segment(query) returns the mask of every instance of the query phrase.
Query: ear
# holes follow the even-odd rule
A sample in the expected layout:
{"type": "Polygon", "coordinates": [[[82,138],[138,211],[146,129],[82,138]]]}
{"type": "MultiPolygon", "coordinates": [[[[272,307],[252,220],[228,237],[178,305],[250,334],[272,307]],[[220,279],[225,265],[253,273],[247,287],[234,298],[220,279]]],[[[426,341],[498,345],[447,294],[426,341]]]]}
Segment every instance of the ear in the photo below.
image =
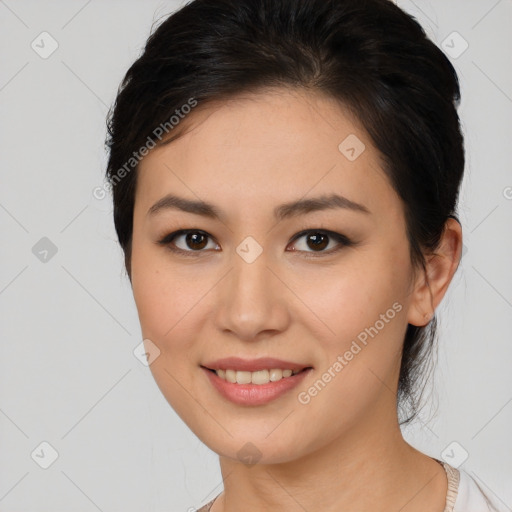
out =
{"type": "Polygon", "coordinates": [[[408,323],[417,326],[427,325],[433,317],[435,310],[443,298],[460,262],[462,247],[462,227],[456,219],[450,217],[447,221],[438,247],[435,252],[426,255],[426,273],[422,271],[417,277],[412,294],[411,305],[408,312],[408,323]]]}

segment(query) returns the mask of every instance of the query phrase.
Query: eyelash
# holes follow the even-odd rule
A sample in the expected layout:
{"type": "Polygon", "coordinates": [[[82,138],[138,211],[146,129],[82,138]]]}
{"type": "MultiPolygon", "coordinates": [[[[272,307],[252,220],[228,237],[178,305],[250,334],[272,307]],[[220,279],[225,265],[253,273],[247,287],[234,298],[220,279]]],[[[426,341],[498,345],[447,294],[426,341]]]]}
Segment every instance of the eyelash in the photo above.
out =
{"type": "MultiPolygon", "coordinates": [[[[354,242],[344,235],[325,229],[320,228],[316,229],[306,229],[301,231],[294,236],[290,243],[294,243],[304,236],[313,233],[326,235],[340,244],[337,248],[326,251],[291,251],[289,252],[305,253],[305,259],[312,259],[333,254],[339,252],[342,248],[354,246],[354,242]]],[[[198,229],[181,229],[166,235],[156,243],[165,247],[174,253],[189,257],[198,257],[205,250],[190,250],[186,251],[178,248],[171,245],[175,238],[179,236],[191,233],[198,233],[204,235],[213,241],[213,237],[206,232],[198,229]]]]}

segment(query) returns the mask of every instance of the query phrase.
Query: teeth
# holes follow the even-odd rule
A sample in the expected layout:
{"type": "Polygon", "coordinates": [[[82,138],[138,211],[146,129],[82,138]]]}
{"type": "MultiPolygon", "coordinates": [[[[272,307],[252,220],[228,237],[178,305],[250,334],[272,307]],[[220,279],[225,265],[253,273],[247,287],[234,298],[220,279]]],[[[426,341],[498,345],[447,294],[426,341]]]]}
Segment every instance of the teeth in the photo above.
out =
{"type": "Polygon", "coordinates": [[[229,369],[227,370],[219,369],[214,371],[221,378],[231,383],[246,384],[258,384],[256,385],[266,384],[270,382],[275,382],[300,372],[300,370],[280,369],[274,369],[266,370],[268,369],[253,372],[245,371],[237,371],[229,369]]]}

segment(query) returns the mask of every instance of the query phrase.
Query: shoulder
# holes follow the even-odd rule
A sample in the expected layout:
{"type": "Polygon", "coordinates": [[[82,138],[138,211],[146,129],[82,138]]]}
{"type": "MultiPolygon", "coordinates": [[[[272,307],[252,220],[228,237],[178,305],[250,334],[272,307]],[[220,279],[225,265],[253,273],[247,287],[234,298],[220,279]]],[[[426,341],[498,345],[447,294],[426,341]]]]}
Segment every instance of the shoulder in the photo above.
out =
{"type": "Polygon", "coordinates": [[[462,470],[459,470],[459,484],[455,502],[453,512],[503,512],[505,509],[499,505],[496,501],[492,501],[488,493],[484,492],[482,488],[469,474],[462,470]]]}

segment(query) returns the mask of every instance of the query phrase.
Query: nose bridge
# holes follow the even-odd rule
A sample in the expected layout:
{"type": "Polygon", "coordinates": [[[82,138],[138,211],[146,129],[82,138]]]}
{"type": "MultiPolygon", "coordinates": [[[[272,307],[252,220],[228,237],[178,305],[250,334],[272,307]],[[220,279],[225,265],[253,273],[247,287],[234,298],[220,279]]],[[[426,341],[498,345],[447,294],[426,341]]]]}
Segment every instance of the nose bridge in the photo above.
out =
{"type": "Polygon", "coordinates": [[[241,295],[238,299],[242,299],[247,296],[255,299],[259,299],[258,295],[264,295],[270,302],[271,285],[273,284],[270,278],[272,274],[269,269],[269,256],[268,251],[263,251],[263,248],[255,247],[251,241],[245,241],[239,245],[233,258],[233,283],[237,293],[241,295]]]}
{"type": "Polygon", "coordinates": [[[275,277],[269,268],[269,260],[268,255],[254,239],[246,239],[236,248],[236,252],[232,256],[232,268],[222,286],[222,292],[217,307],[217,316],[218,328],[232,331],[238,338],[249,340],[256,338],[261,331],[278,331],[284,329],[288,321],[288,316],[284,294],[275,277]]]}
{"type": "Polygon", "coordinates": [[[231,278],[233,287],[232,292],[237,294],[239,300],[243,300],[247,297],[257,299],[259,294],[267,295],[270,291],[268,288],[271,273],[268,267],[269,263],[270,249],[262,247],[263,242],[257,240],[252,236],[246,236],[236,247],[231,259],[233,269],[231,278]]]}

